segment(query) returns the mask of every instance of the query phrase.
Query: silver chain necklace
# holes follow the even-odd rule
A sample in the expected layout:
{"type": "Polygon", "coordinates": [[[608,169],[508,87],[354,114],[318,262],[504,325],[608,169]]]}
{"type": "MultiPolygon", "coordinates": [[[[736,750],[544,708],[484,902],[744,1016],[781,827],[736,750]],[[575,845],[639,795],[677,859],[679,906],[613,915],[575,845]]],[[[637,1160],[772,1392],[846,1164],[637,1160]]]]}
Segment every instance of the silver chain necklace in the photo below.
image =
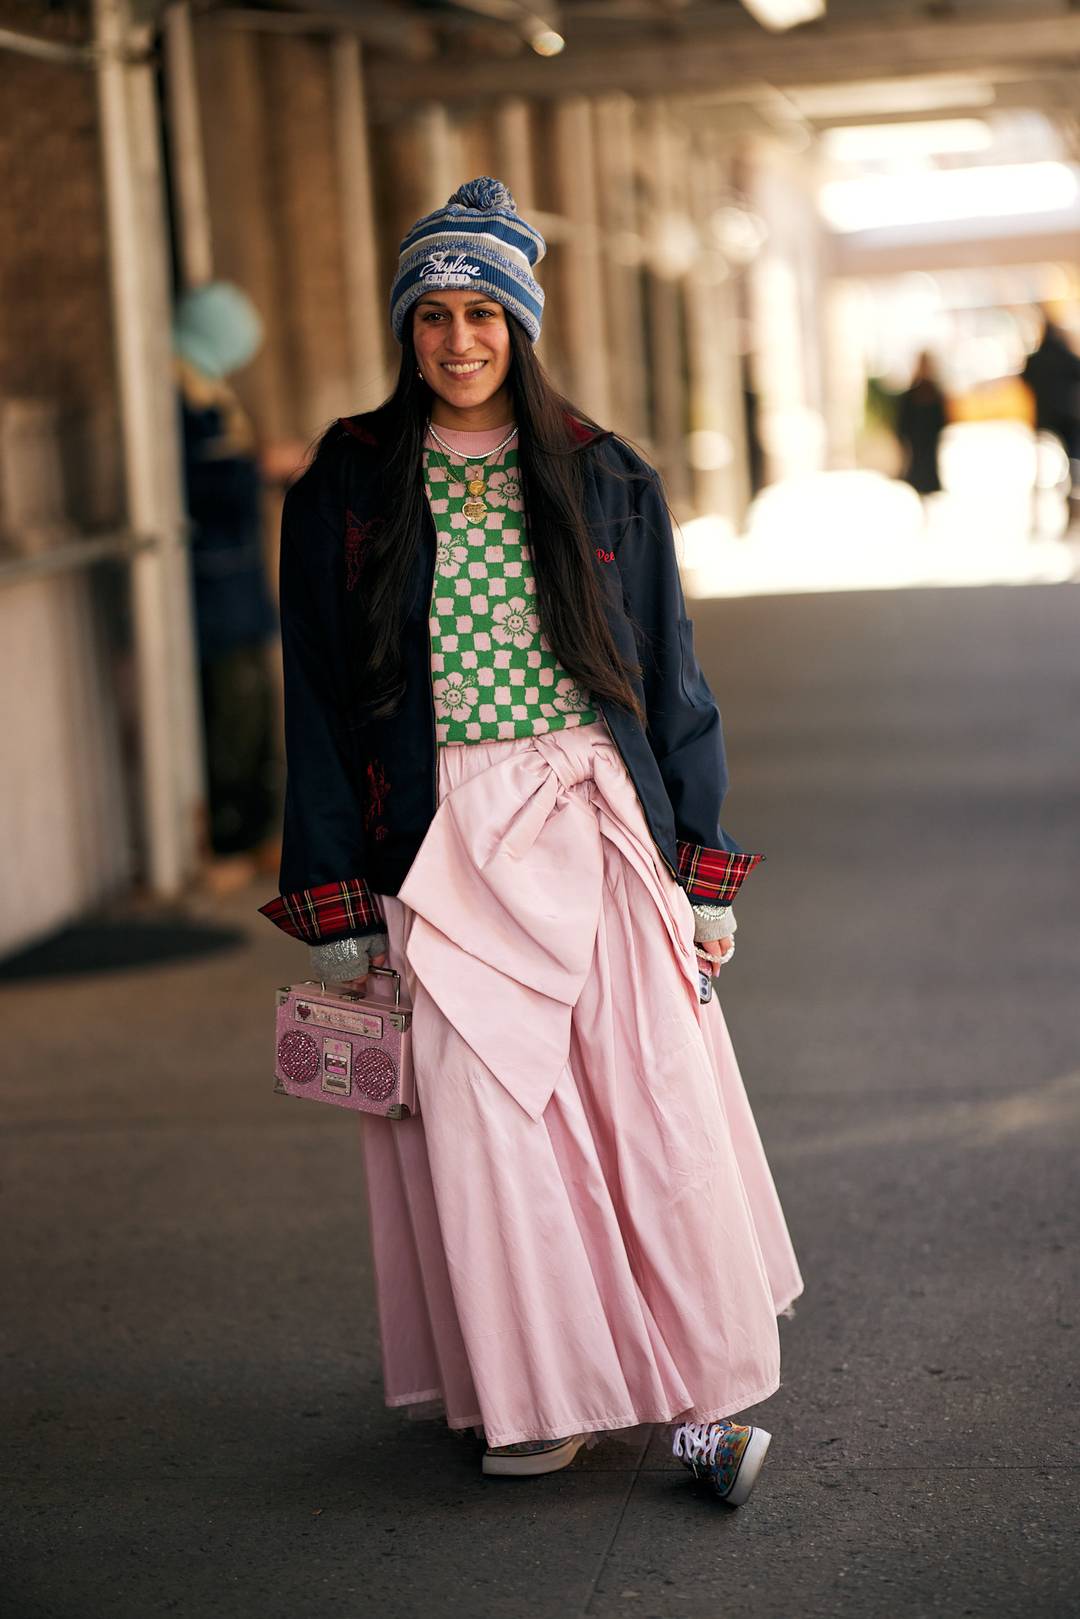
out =
{"type": "MultiPolygon", "coordinates": [[[[471,457],[447,444],[440,436],[429,420],[427,430],[433,441],[444,454],[447,472],[451,470],[448,457],[462,456],[466,465],[487,467],[492,458],[502,453],[517,435],[516,425],[501,443],[481,456],[471,457]]],[[[484,497],[486,493],[486,480],[483,476],[470,479],[466,486],[466,498],[462,508],[466,521],[473,523],[482,522],[488,510],[484,497]]]]}

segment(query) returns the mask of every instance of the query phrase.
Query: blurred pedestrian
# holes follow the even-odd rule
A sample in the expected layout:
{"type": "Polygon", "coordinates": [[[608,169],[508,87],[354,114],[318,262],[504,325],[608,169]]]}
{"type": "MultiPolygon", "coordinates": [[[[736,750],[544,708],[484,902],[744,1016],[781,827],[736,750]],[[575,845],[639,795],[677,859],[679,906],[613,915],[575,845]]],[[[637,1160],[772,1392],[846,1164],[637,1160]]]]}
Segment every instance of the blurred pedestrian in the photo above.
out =
{"type": "Polygon", "coordinates": [[[336,423],[285,502],[281,582],[288,773],[280,896],[261,909],[287,932],[310,942],[316,976],[363,987],[371,961],[400,971],[411,1002],[419,1116],[395,1122],[366,1116],[363,1131],[387,1403],[420,1414],[441,1408],[453,1429],[482,1428],[486,1474],[554,1472],[603,1432],[648,1423],[674,1423],[674,1453],[732,1505],[750,1494],[770,1436],[729,1419],[778,1387],[777,1321],[802,1284],[711,980],[734,953],[731,899],[760,857],[742,853],[717,823],[727,778],[719,713],[695,655],[660,478],[631,448],[555,393],[534,355],[544,296],[532,273],[545,245],[497,180],[472,180],[404,238],[390,306],[402,357],[395,390],[380,409],[336,423]]]}
{"type": "Polygon", "coordinates": [[[1050,434],[1061,442],[1069,461],[1070,488],[1076,495],[1076,465],[1080,455],[1080,359],[1073,350],[1063,332],[1044,308],[1041,312],[1042,328],[1038,344],[1028,357],[1021,376],[1033,395],[1035,405],[1036,431],[1050,434]]]}
{"type": "Polygon", "coordinates": [[[896,417],[896,432],[904,453],[904,465],[901,475],[922,497],[941,491],[939,463],[940,440],[949,419],[946,398],[937,377],[933,358],[927,351],[919,356],[910,386],[898,397],[896,417]]]}
{"type": "Polygon", "coordinates": [[[249,297],[239,288],[219,280],[187,293],[176,307],[173,334],[183,427],[184,465],[208,782],[207,882],[220,893],[252,880],[259,866],[259,856],[270,839],[279,804],[272,642],[277,632],[277,617],[269,588],[263,554],[260,465],[254,429],[228,379],[254,357],[262,341],[262,322],[249,297]]]}

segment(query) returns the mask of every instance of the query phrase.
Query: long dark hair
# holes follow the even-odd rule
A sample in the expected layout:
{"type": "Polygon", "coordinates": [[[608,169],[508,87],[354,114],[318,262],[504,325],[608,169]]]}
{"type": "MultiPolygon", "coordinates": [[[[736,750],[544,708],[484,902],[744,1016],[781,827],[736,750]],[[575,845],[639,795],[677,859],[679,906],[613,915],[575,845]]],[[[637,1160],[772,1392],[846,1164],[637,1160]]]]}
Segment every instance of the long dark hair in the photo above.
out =
{"type": "MultiPolygon", "coordinates": [[[[584,519],[585,442],[603,430],[556,391],[546,375],[522,326],[507,314],[512,359],[509,372],[518,434],[518,456],[541,626],[561,664],[590,694],[615,701],[644,721],[643,709],[630,681],[640,670],[620,656],[606,620],[594,554],[596,543],[584,519]]],[[[405,600],[427,501],[422,475],[422,452],[433,395],[418,373],[410,320],[403,335],[401,362],[395,388],[380,410],[379,438],[388,449],[383,468],[385,522],[366,540],[362,588],[348,595],[355,699],[367,718],[394,714],[404,691],[400,633],[405,614],[405,600]]]]}

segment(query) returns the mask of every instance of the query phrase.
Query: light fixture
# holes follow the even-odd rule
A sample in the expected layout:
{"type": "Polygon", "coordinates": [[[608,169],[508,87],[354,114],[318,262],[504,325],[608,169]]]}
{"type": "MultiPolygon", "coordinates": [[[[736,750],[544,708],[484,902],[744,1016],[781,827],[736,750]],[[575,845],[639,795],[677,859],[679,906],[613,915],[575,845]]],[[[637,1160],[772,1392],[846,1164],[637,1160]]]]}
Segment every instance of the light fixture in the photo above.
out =
{"type": "Polygon", "coordinates": [[[822,214],[832,229],[842,234],[867,230],[955,224],[964,220],[1017,218],[1077,210],[1080,200],[1080,166],[1046,161],[1039,162],[923,170],[829,181],[820,189],[819,202],[822,214]]]}
{"type": "Polygon", "coordinates": [[[525,0],[450,0],[450,4],[460,11],[472,12],[510,25],[514,33],[509,37],[524,38],[535,53],[543,57],[556,57],[565,47],[565,39],[555,25],[561,20],[555,0],[545,0],[543,16],[533,9],[525,0]]]}
{"type": "Polygon", "coordinates": [[[821,18],[826,12],[826,0],[743,0],[743,5],[762,26],[774,31],[782,31],[821,18]]]}
{"type": "Polygon", "coordinates": [[[840,163],[857,165],[869,163],[894,162],[944,155],[986,152],[994,145],[994,133],[989,124],[983,119],[959,118],[948,120],[930,120],[906,123],[851,125],[828,129],[822,138],[826,157],[840,163]]]}
{"type": "Polygon", "coordinates": [[[560,53],[565,48],[565,40],[561,34],[548,27],[541,27],[529,36],[529,44],[534,52],[543,57],[552,57],[560,53]]]}

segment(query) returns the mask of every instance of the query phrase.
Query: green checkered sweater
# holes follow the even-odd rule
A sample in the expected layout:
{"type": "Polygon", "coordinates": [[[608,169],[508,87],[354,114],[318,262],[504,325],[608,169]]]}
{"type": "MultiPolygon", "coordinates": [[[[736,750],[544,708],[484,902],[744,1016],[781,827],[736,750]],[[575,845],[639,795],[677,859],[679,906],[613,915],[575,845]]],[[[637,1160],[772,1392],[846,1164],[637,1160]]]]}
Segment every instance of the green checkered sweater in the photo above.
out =
{"type": "Polygon", "coordinates": [[[600,717],[575,679],[562,667],[541,630],[535,602],[535,582],[527,543],[516,448],[507,450],[497,466],[451,462],[437,450],[426,449],[424,461],[427,492],[437,531],[437,557],[429,619],[432,651],[432,675],[438,743],[450,744],[511,739],[593,722],[600,717]],[[485,477],[487,514],[482,526],[470,526],[463,512],[467,477],[485,477]]]}

